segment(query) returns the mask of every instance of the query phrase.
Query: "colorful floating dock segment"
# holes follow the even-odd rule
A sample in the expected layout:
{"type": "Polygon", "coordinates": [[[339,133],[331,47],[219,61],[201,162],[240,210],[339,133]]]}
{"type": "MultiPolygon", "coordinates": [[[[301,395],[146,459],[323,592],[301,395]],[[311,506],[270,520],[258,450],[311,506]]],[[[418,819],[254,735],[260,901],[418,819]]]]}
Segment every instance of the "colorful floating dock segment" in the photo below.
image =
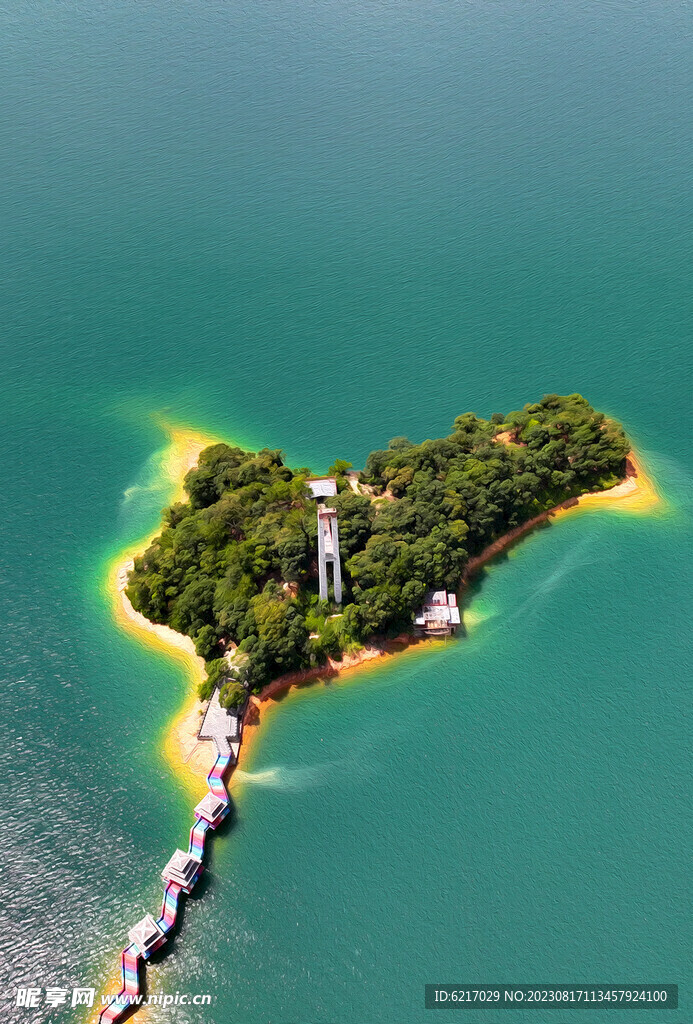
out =
{"type": "MultiPolygon", "coordinates": [[[[130,943],[124,949],[121,955],[122,986],[117,996],[97,1014],[98,1024],[114,1024],[132,1013],[142,992],[141,975],[145,961],[168,941],[169,936],[176,923],[181,894],[190,892],[202,873],[202,862],[207,834],[221,823],[230,811],[230,801],[224,779],[231,766],[236,764],[236,752],[227,744],[227,749],[220,751],[207,778],[208,791],[195,808],[195,821],[190,832],[188,852],[177,850],[162,873],[166,882],[160,915],[156,922],[149,914],[129,932],[130,943]]],[[[217,750],[224,743],[217,743],[217,750]]]]}

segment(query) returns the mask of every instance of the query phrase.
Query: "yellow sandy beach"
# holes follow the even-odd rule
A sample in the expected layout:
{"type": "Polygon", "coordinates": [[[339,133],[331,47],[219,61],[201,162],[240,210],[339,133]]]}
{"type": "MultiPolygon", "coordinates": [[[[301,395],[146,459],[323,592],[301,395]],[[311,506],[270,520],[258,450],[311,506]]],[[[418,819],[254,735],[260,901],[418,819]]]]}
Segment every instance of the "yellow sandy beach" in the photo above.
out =
{"type": "Polygon", "coordinates": [[[559,509],[557,514],[562,514],[568,511],[586,511],[596,507],[631,513],[646,513],[664,505],[664,500],[657,490],[653,480],[647,474],[639,456],[631,451],[627,459],[627,475],[624,481],[607,491],[590,493],[580,497],[574,506],[559,509]]]}
{"type": "MultiPolygon", "coordinates": [[[[196,793],[204,792],[204,781],[214,759],[211,744],[198,742],[196,735],[203,706],[197,698],[197,686],[205,678],[204,661],[196,653],[192,639],[164,625],[152,623],[133,608],[126,595],[127,575],[137,554],[144,550],[159,532],[158,526],[149,536],[133,545],[116,557],[108,568],[107,585],[116,621],[121,628],[129,632],[140,642],[163,651],[183,663],[188,671],[191,682],[190,692],[183,707],[172,722],[165,741],[164,752],[171,766],[196,793]]],[[[183,481],[187,472],[196,465],[203,449],[220,441],[216,437],[159,421],[169,440],[162,461],[161,474],[171,487],[170,504],[185,498],[183,481]]]]}

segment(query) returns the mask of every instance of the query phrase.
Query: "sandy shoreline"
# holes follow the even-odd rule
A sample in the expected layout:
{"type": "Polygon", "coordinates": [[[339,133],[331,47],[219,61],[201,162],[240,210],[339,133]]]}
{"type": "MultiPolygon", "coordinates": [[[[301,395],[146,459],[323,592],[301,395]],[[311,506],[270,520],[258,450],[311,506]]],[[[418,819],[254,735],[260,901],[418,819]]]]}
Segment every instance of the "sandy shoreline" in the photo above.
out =
{"type": "MultiPolygon", "coordinates": [[[[204,660],[196,653],[192,639],[173,630],[168,626],[152,623],[134,609],[125,593],[127,574],[134,563],[131,557],[119,567],[116,583],[119,601],[120,622],[138,634],[138,639],[165,651],[182,662],[188,671],[192,686],[183,706],[170,724],[164,744],[164,752],[168,761],[176,771],[182,766],[188,782],[191,776],[203,783],[214,762],[215,754],[212,742],[197,740],[200,721],[206,705],[197,698],[197,687],[206,677],[204,660]]],[[[204,793],[204,785],[194,787],[196,792],[204,793]]]]}
{"type": "Polygon", "coordinates": [[[605,491],[590,492],[581,496],[571,498],[551,509],[536,516],[502,536],[469,561],[462,580],[464,586],[482,566],[540,524],[565,514],[597,508],[633,512],[648,512],[662,502],[653,482],[647,475],[637,457],[632,453],[627,457],[626,476],[622,482],[605,491]]]}
{"type": "MultiPolygon", "coordinates": [[[[160,525],[150,535],[122,552],[108,567],[107,588],[117,624],[145,645],[162,651],[183,663],[192,684],[184,705],[170,725],[164,744],[164,753],[171,767],[195,793],[203,794],[207,774],[215,760],[211,743],[198,741],[199,716],[205,706],[197,699],[197,686],[205,677],[204,660],[196,654],[192,639],[163,625],[153,623],[135,610],[126,596],[127,575],[135,557],[147,547],[160,531],[160,525]]],[[[167,504],[185,499],[183,481],[186,473],[196,465],[203,449],[218,442],[218,438],[199,432],[160,423],[168,438],[168,445],[162,458],[161,473],[163,478],[171,484],[172,492],[167,504]]]]}
{"type": "MultiPolygon", "coordinates": [[[[197,686],[204,677],[204,662],[196,653],[191,638],[173,631],[170,627],[152,623],[133,608],[125,593],[127,577],[135,552],[130,550],[119,558],[109,574],[110,588],[119,625],[135,634],[140,641],[164,650],[184,663],[190,675],[191,689],[184,705],[171,724],[164,743],[164,753],[171,767],[195,793],[203,793],[206,776],[214,761],[215,751],[212,742],[197,740],[200,718],[205,705],[197,699],[197,686]]],[[[638,513],[648,512],[661,503],[661,499],[638,458],[632,453],[628,457],[626,479],[608,491],[590,493],[567,501],[537,516],[499,538],[469,562],[462,581],[462,590],[480,568],[540,524],[563,514],[595,508],[606,508],[638,513]]],[[[330,659],[327,665],[290,673],[271,682],[249,703],[244,722],[244,736],[239,765],[246,760],[251,742],[259,731],[260,720],[265,718],[263,704],[276,706],[276,699],[289,690],[320,680],[328,680],[370,665],[376,665],[407,648],[431,646],[432,642],[404,635],[393,641],[372,643],[356,654],[344,656],[341,662],[330,659]]],[[[171,501],[181,500],[183,475],[197,463],[200,451],[215,440],[189,431],[170,429],[171,449],[165,463],[165,472],[178,489],[171,501]]],[[[142,551],[159,529],[151,537],[136,546],[136,551],[142,551]]]]}

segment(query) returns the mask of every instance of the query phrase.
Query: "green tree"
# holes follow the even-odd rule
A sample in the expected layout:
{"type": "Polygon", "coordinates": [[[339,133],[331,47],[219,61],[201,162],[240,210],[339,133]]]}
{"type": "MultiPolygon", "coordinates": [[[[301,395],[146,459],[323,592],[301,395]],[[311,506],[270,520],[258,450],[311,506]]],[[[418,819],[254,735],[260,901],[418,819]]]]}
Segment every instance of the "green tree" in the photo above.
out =
{"type": "Polygon", "coordinates": [[[234,679],[230,679],[222,686],[219,696],[219,704],[225,709],[234,711],[239,709],[244,705],[247,698],[247,693],[245,689],[239,681],[234,679]]]}
{"type": "Polygon", "coordinates": [[[210,624],[206,624],[200,629],[195,639],[195,647],[197,654],[207,661],[212,659],[215,653],[218,653],[219,638],[215,627],[210,624]]]}

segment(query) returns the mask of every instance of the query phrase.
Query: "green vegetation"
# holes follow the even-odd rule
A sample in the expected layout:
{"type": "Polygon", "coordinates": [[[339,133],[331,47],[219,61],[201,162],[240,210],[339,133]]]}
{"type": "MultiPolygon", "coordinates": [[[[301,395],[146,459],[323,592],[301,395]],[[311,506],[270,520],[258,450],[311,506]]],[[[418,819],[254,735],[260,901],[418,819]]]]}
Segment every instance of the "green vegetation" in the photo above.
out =
{"type": "Polygon", "coordinates": [[[191,636],[209,671],[200,693],[206,697],[222,681],[221,699],[229,707],[239,706],[247,692],[286,672],[316,664],[355,649],[373,635],[392,635],[411,628],[413,613],[431,587],[457,588],[468,559],[507,531],[572,496],[612,486],[625,475],[625,459],[630,447],[621,427],[598,413],[579,395],[547,397],[507,416],[495,414],[487,421],[468,413],[457,418],[450,436],[415,444],[399,436],[386,449],[372,452],[360,477],[361,494],[350,489],[346,475],[351,465],[339,459],[330,470],[338,479],[338,493],[330,502],[338,509],[345,603],[340,610],[317,598],[317,510],[306,486],[307,469],[292,470],[283,463],[281,451],[264,449],[256,454],[219,443],[205,450],[184,483],[189,500],[165,509],[163,530],[131,570],[127,593],[134,607],[148,618],[191,636]],[[233,649],[231,665],[223,655],[233,649]]]}
{"type": "Polygon", "coordinates": [[[229,679],[221,688],[219,698],[219,702],[221,706],[230,710],[235,710],[243,705],[246,699],[246,690],[240,682],[234,679],[229,679]]]}

